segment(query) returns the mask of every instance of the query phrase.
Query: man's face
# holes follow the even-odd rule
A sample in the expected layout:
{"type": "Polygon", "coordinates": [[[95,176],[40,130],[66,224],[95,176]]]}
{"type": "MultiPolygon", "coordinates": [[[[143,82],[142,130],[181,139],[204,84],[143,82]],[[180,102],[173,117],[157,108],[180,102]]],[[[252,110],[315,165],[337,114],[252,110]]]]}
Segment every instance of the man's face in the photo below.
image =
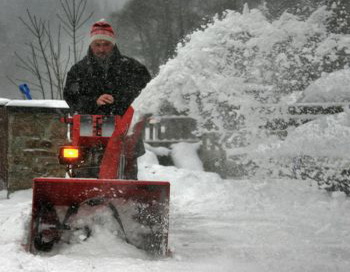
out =
{"type": "Polygon", "coordinates": [[[111,54],[113,50],[114,45],[110,42],[105,40],[96,40],[92,42],[90,46],[92,51],[95,56],[103,60],[109,57],[111,54]]]}

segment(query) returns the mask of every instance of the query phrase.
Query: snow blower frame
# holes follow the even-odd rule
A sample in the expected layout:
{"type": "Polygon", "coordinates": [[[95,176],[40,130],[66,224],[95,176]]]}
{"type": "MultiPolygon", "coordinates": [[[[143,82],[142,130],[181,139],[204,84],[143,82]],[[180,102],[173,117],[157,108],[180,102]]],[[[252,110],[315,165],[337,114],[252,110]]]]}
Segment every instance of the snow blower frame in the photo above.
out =
{"type": "Polygon", "coordinates": [[[142,133],[143,121],[136,124],[131,135],[127,135],[134,112],[130,106],[126,113],[122,116],[80,115],[76,115],[71,118],[63,118],[62,121],[68,124],[72,138],[70,144],[60,148],[59,155],[59,162],[66,165],[70,178],[35,178],[33,184],[32,219],[29,240],[29,251],[33,253],[49,251],[57,244],[64,242],[69,242],[69,234],[77,230],[83,233],[86,240],[91,234],[91,228],[87,225],[77,227],[74,223],[82,219],[79,211],[84,210],[94,214],[100,212],[96,207],[103,207],[110,212],[114,220],[118,235],[127,242],[154,255],[166,255],[168,251],[168,223],[170,186],[169,182],[128,180],[124,179],[125,154],[132,154],[136,144],[142,133]],[[98,146],[103,148],[104,152],[99,167],[98,178],[75,178],[75,170],[84,167],[86,152],[98,146]]]}

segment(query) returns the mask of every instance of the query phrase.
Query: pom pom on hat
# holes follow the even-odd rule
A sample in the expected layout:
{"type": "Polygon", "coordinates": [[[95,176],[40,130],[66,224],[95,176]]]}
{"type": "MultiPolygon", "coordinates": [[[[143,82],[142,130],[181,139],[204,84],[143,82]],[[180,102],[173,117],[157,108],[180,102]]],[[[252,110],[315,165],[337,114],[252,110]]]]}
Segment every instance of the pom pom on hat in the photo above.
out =
{"type": "Polygon", "coordinates": [[[90,43],[91,43],[96,40],[105,40],[110,42],[114,44],[116,43],[116,36],[114,31],[111,25],[102,19],[102,20],[99,21],[93,24],[91,28],[90,35],[90,43]]]}

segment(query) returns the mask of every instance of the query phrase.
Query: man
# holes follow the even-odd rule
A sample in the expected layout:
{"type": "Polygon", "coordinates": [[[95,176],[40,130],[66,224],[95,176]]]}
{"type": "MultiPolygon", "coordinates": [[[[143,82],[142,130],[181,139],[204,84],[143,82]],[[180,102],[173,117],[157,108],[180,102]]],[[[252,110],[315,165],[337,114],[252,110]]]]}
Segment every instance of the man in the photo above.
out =
{"type": "MultiPolygon", "coordinates": [[[[90,44],[88,52],[86,56],[72,67],[68,73],[66,83],[64,90],[64,98],[70,107],[72,114],[86,114],[117,115],[123,115],[151,78],[149,73],[145,67],[134,59],[121,55],[116,44],[116,36],[114,31],[110,24],[101,20],[92,25],[90,33],[90,44]]],[[[126,174],[129,179],[137,179],[137,157],[145,153],[142,141],[139,141],[136,148],[136,154],[132,158],[128,158],[127,164],[132,163],[134,166],[132,171],[126,174]]],[[[96,176],[96,173],[92,175],[96,176]]]]}

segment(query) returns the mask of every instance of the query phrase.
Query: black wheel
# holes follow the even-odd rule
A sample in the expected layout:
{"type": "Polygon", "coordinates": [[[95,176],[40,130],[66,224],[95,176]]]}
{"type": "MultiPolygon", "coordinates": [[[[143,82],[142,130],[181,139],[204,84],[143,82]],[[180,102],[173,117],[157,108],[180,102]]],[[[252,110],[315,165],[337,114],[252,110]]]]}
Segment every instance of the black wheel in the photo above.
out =
{"type": "Polygon", "coordinates": [[[59,220],[56,211],[52,204],[48,203],[40,204],[40,207],[37,218],[35,220],[34,237],[33,241],[35,249],[39,251],[47,252],[51,250],[56,242],[60,241],[59,220]]]}

